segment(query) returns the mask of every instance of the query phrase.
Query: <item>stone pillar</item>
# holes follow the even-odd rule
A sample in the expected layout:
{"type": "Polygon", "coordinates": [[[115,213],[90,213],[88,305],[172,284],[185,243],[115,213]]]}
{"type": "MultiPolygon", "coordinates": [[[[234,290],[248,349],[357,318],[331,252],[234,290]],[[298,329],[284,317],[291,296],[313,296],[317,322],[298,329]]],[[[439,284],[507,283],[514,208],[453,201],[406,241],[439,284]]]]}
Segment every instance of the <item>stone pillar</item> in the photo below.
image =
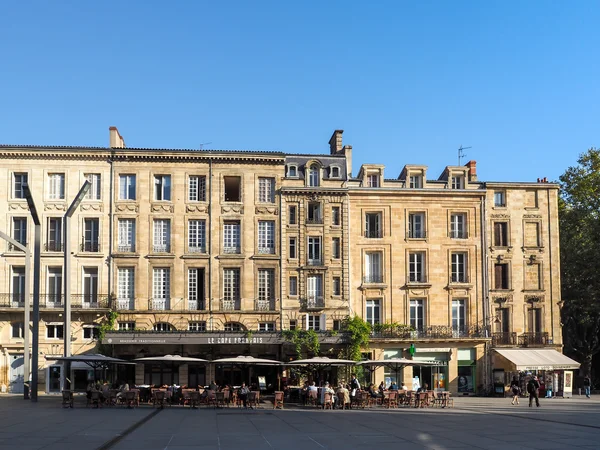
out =
{"type": "Polygon", "coordinates": [[[136,385],[140,385],[144,384],[144,364],[136,364],[135,371],[135,381],[136,385]]]}
{"type": "Polygon", "coordinates": [[[183,364],[179,366],[179,384],[182,385],[187,385],[188,383],[188,366],[187,364],[183,364]]]}
{"type": "Polygon", "coordinates": [[[452,395],[457,395],[458,391],[458,359],[457,348],[453,347],[449,353],[448,368],[448,389],[452,395]]]}

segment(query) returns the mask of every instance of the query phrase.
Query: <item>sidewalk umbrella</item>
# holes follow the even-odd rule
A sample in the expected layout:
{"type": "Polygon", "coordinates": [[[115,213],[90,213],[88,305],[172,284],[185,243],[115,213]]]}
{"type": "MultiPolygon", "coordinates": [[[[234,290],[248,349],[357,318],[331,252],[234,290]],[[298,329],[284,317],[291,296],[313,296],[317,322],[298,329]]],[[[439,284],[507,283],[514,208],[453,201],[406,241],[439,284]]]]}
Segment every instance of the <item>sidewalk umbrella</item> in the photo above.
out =
{"type": "Polygon", "coordinates": [[[255,358],[251,356],[239,355],[241,356],[227,358],[223,358],[211,361],[211,363],[219,365],[229,365],[241,367],[244,366],[277,366],[281,365],[281,362],[269,359],[255,358]]]}
{"type": "Polygon", "coordinates": [[[389,358],[391,359],[377,360],[369,360],[358,362],[359,365],[362,365],[376,367],[386,367],[395,372],[396,381],[398,378],[398,374],[404,367],[411,366],[419,366],[423,365],[434,366],[439,365],[435,362],[425,361],[419,361],[411,360],[404,358],[389,358]]]}

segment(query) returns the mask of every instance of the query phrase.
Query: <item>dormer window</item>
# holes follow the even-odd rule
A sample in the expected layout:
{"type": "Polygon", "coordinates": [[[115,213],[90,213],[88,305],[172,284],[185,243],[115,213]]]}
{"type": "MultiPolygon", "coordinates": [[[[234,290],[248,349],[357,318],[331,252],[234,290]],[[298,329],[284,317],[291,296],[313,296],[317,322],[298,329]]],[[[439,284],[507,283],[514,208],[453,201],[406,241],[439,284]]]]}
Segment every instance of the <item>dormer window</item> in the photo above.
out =
{"type": "Polygon", "coordinates": [[[309,186],[311,186],[315,187],[319,186],[319,168],[317,164],[314,164],[310,166],[309,171],[309,186]]]}
{"type": "Polygon", "coordinates": [[[465,179],[464,175],[453,175],[451,179],[451,188],[454,189],[465,189],[465,179]]]}
{"type": "Polygon", "coordinates": [[[289,165],[291,166],[288,166],[288,172],[287,176],[290,177],[297,177],[298,175],[297,166],[293,165],[289,165]]]}
{"type": "Polygon", "coordinates": [[[420,175],[410,175],[409,180],[409,188],[414,189],[419,189],[423,187],[423,177],[420,175]]]}
{"type": "Polygon", "coordinates": [[[370,187],[379,187],[380,183],[379,182],[379,175],[375,174],[372,174],[367,176],[367,186],[370,187]]]}
{"type": "Polygon", "coordinates": [[[333,166],[332,165],[330,172],[330,178],[339,178],[340,176],[340,171],[339,167],[333,166]]]}

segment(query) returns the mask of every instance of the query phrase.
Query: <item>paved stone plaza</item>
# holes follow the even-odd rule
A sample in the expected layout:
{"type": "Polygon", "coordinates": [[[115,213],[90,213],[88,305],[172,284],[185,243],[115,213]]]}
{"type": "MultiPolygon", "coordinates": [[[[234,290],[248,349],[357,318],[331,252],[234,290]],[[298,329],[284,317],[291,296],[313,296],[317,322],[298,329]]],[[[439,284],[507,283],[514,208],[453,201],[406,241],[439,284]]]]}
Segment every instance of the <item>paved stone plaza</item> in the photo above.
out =
{"type": "Polygon", "coordinates": [[[61,409],[59,397],[40,396],[38,404],[32,404],[14,396],[0,396],[0,449],[49,450],[115,449],[124,450],[189,450],[193,448],[226,450],[233,449],[431,449],[600,449],[600,400],[583,398],[542,400],[541,408],[529,408],[523,399],[519,407],[511,407],[509,399],[458,398],[454,409],[406,409],[390,410],[326,411],[292,408],[274,411],[267,406],[258,410],[246,411],[235,408],[194,410],[175,407],[158,411],[146,406],[130,410],[123,408],[86,409],[83,398],[78,398],[74,409],[61,409]]]}

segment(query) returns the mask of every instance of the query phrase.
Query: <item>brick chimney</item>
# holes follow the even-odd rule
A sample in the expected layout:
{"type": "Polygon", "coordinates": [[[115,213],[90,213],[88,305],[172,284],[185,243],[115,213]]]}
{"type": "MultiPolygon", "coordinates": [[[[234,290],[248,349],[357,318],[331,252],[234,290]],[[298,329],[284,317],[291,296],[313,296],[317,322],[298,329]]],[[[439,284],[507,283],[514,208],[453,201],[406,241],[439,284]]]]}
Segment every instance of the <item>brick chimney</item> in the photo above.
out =
{"type": "Polygon", "coordinates": [[[125,143],[123,138],[120,134],[116,126],[112,126],[110,127],[109,128],[109,146],[112,148],[126,148],[125,143]]]}
{"type": "Polygon", "coordinates": [[[337,154],[341,152],[343,148],[342,142],[342,138],[343,130],[335,130],[329,142],[330,148],[330,154],[333,155],[337,154]]]}
{"type": "Polygon", "coordinates": [[[476,161],[474,160],[470,160],[464,165],[469,169],[468,174],[469,181],[477,181],[476,165],[476,161]]]}

